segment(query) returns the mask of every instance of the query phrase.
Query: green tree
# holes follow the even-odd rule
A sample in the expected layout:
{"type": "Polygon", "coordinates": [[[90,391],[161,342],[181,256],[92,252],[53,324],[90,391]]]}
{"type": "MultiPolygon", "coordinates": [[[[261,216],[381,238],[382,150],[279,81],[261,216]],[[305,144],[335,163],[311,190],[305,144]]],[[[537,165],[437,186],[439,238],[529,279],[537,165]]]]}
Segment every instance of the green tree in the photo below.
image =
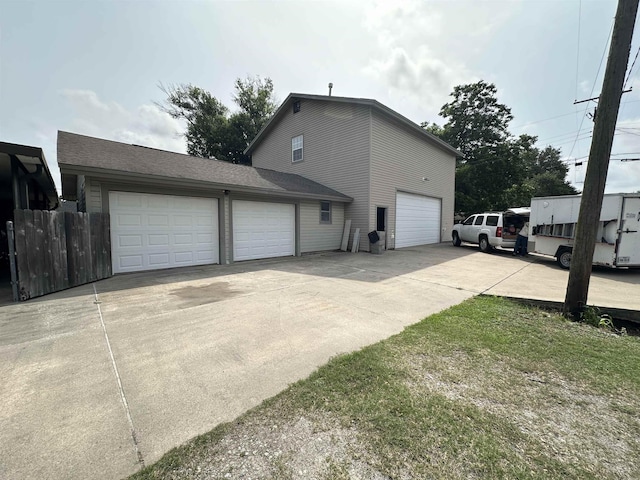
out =
{"type": "Polygon", "coordinates": [[[549,147],[541,150],[536,147],[537,137],[523,134],[515,139],[509,131],[509,124],[513,117],[509,108],[497,101],[497,90],[495,85],[480,81],[473,84],[456,86],[451,95],[452,101],[442,107],[440,114],[447,122],[441,127],[434,123],[423,123],[422,127],[446,141],[463,153],[463,157],[458,159],[456,174],[456,212],[465,214],[488,210],[501,210],[514,206],[527,206],[533,196],[568,194],[577,192],[565,180],[568,169],[560,159],[560,150],[549,147]]]}
{"type": "Polygon", "coordinates": [[[419,125],[423,128],[423,129],[439,138],[443,138],[444,134],[444,127],[440,126],[434,122],[430,123],[428,122],[424,122],[419,125]]]}
{"type": "Polygon", "coordinates": [[[161,90],[168,96],[163,103],[159,104],[160,108],[174,118],[186,121],[186,130],[187,152],[191,155],[242,164],[250,164],[250,158],[242,153],[275,111],[276,105],[273,93],[273,81],[268,78],[263,80],[259,77],[248,77],[243,80],[239,78],[234,82],[235,92],[233,99],[239,110],[232,113],[227,107],[205,90],[190,84],[171,85],[167,87],[160,85],[161,90]]]}
{"type": "Polygon", "coordinates": [[[442,107],[439,115],[447,120],[443,128],[444,132],[442,138],[463,153],[462,163],[475,160],[477,155],[486,153],[501,146],[508,137],[508,125],[513,117],[509,108],[502,104],[498,103],[496,96],[497,90],[494,84],[479,81],[473,84],[455,86],[451,95],[454,99],[442,107]]]}

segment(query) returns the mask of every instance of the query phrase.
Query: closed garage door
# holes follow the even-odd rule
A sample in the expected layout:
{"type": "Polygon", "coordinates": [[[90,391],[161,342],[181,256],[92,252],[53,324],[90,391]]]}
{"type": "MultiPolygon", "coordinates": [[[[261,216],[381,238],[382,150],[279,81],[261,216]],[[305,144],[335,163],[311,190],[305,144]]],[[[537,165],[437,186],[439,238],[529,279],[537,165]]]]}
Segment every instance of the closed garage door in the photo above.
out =
{"type": "Polygon", "coordinates": [[[295,206],[290,204],[261,202],[234,200],[232,204],[233,240],[233,253],[235,261],[295,255],[295,206]]]}
{"type": "Polygon", "coordinates": [[[112,261],[114,273],[130,272],[193,265],[219,263],[218,216],[218,208],[217,199],[121,192],[110,192],[109,197],[112,249],[112,261]]]}
{"type": "Polygon", "coordinates": [[[418,245],[437,243],[440,241],[440,223],[441,201],[440,199],[418,195],[398,192],[396,199],[396,236],[395,247],[399,248],[418,245]]]}

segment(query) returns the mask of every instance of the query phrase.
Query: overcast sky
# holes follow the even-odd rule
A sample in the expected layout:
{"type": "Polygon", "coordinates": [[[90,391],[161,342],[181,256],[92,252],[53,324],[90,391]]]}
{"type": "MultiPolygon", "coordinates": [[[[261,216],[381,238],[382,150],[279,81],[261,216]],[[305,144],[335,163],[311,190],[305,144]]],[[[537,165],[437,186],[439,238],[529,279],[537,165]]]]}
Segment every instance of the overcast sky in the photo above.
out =
{"type": "MultiPolygon", "coordinates": [[[[327,82],[334,82],[333,95],[373,98],[413,120],[444,123],[437,115],[455,85],[484,79],[497,85],[499,100],[513,110],[512,133],[537,135],[541,146],[558,146],[571,167],[568,179],[581,190],[594,123],[584,115],[595,103],[573,105],[574,100],[598,96],[607,58],[599,69],[610,35],[617,2],[606,0],[494,1],[235,1],[16,1],[0,0],[0,140],[42,147],[59,187],[59,174],[56,162],[56,133],[61,130],[176,151],[186,151],[181,124],[159,110],[153,103],[165,99],[157,84],[190,83],[202,87],[231,107],[234,79],[254,75],[272,78],[279,101],[292,92],[327,95],[327,82]]],[[[635,91],[624,94],[612,153],[614,158],[640,158],[640,59],[627,82],[635,91]]],[[[640,161],[613,160],[610,165],[606,192],[640,191],[640,161]]],[[[629,64],[640,46],[637,24],[629,64]]]]}

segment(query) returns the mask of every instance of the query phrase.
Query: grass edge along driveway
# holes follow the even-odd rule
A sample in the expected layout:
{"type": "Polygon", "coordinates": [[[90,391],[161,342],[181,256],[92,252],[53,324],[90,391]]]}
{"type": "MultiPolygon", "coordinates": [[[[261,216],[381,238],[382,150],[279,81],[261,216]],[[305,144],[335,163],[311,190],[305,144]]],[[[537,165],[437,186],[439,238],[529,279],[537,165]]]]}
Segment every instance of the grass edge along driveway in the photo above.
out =
{"type": "Polygon", "coordinates": [[[615,335],[584,325],[567,321],[563,317],[496,297],[476,297],[406,328],[402,333],[359,351],[334,358],[311,375],[241,417],[168,452],[160,461],[133,475],[132,479],[182,478],[347,479],[351,478],[522,479],[533,478],[632,479],[640,470],[640,338],[615,335]]]}

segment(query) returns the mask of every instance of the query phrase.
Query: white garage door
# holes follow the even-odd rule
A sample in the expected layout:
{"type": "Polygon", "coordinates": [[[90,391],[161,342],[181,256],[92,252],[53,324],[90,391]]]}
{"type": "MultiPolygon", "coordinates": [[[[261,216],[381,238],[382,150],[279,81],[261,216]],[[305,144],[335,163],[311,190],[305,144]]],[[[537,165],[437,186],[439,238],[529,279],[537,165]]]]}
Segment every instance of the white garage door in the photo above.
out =
{"type": "Polygon", "coordinates": [[[398,192],[396,198],[396,236],[395,247],[399,248],[418,245],[437,243],[440,241],[440,223],[441,201],[440,199],[413,194],[398,192]]]}
{"type": "Polygon", "coordinates": [[[233,253],[235,261],[295,255],[295,205],[289,204],[234,200],[232,204],[233,240],[233,253]]]}
{"type": "Polygon", "coordinates": [[[219,263],[218,214],[217,199],[121,192],[110,192],[109,201],[111,232],[113,273],[140,271],[192,265],[219,263]]]}

